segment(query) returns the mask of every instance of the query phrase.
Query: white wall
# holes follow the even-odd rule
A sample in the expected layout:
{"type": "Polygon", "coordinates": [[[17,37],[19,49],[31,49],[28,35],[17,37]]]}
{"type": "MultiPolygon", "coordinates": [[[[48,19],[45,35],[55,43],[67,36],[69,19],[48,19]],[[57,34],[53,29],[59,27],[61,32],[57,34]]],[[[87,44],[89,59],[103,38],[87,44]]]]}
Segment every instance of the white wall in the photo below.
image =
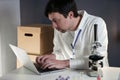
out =
{"type": "MultiPolygon", "coordinates": [[[[0,78],[2,75],[2,61],[1,58],[2,60],[1,53],[1,47],[0,49],[0,78]]],[[[0,48],[1,46],[1,32],[0,34],[0,48]]]]}
{"type": "Polygon", "coordinates": [[[11,49],[9,48],[8,44],[11,43],[15,45],[17,44],[17,26],[20,25],[20,4],[19,0],[0,0],[0,76],[1,76],[7,73],[16,68],[16,58],[11,49]]]}

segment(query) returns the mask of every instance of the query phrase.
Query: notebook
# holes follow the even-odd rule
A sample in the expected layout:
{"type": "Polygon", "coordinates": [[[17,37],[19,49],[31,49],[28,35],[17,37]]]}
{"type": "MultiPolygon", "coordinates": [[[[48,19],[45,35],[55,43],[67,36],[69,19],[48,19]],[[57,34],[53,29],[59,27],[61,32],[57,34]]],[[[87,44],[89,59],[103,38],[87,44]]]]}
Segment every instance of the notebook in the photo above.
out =
{"type": "Polygon", "coordinates": [[[43,74],[56,72],[65,70],[66,69],[56,70],[50,70],[46,69],[48,70],[43,70],[39,68],[38,70],[27,54],[26,51],[18,47],[11,44],[9,44],[10,48],[12,49],[15,54],[17,58],[23,66],[37,74],[43,74]]]}

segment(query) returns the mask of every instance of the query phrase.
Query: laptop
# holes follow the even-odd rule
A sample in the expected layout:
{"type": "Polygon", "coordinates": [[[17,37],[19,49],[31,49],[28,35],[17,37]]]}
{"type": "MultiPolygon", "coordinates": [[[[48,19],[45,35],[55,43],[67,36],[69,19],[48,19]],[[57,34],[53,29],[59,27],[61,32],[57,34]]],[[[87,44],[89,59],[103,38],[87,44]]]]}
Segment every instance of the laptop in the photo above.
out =
{"type": "Polygon", "coordinates": [[[23,66],[37,74],[43,74],[56,72],[66,70],[64,69],[58,70],[60,69],[54,70],[49,70],[51,69],[43,70],[39,68],[38,70],[27,54],[26,51],[18,47],[11,44],[9,44],[10,48],[12,49],[15,54],[17,58],[23,66]]]}

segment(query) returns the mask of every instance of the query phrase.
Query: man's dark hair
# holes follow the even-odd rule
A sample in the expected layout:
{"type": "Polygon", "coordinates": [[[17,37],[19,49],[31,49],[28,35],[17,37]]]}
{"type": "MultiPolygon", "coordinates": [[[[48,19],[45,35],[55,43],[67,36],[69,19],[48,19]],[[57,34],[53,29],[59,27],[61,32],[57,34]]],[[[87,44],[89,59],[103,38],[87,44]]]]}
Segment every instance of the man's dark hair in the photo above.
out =
{"type": "Polygon", "coordinates": [[[74,13],[74,17],[77,17],[78,16],[76,3],[75,2],[74,0],[49,0],[46,6],[45,11],[45,16],[48,17],[48,13],[49,14],[53,12],[57,12],[61,14],[66,18],[67,17],[69,12],[72,11],[74,13]]]}

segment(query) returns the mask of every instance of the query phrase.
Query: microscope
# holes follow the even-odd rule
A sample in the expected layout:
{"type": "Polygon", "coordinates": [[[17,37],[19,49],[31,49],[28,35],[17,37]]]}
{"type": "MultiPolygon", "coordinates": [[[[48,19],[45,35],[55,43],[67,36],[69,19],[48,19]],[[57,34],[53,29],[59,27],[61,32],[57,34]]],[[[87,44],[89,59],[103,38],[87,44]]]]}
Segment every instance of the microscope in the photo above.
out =
{"type": "Polygon", "coordinates": [[[92,44],[92,48],[91,55],[89,57],[89,68],[88,75],[92,77],[97,77],[99,73],[102,77],[102,71],[98,70],[103,67],[103,64],[102,59],[105,57],[101,55],[100,54],[97,50],[98,48],[102,46],[100,42],[98,42],[97,31],[97,24],[94,24],[94,43],[92,44]]]}

